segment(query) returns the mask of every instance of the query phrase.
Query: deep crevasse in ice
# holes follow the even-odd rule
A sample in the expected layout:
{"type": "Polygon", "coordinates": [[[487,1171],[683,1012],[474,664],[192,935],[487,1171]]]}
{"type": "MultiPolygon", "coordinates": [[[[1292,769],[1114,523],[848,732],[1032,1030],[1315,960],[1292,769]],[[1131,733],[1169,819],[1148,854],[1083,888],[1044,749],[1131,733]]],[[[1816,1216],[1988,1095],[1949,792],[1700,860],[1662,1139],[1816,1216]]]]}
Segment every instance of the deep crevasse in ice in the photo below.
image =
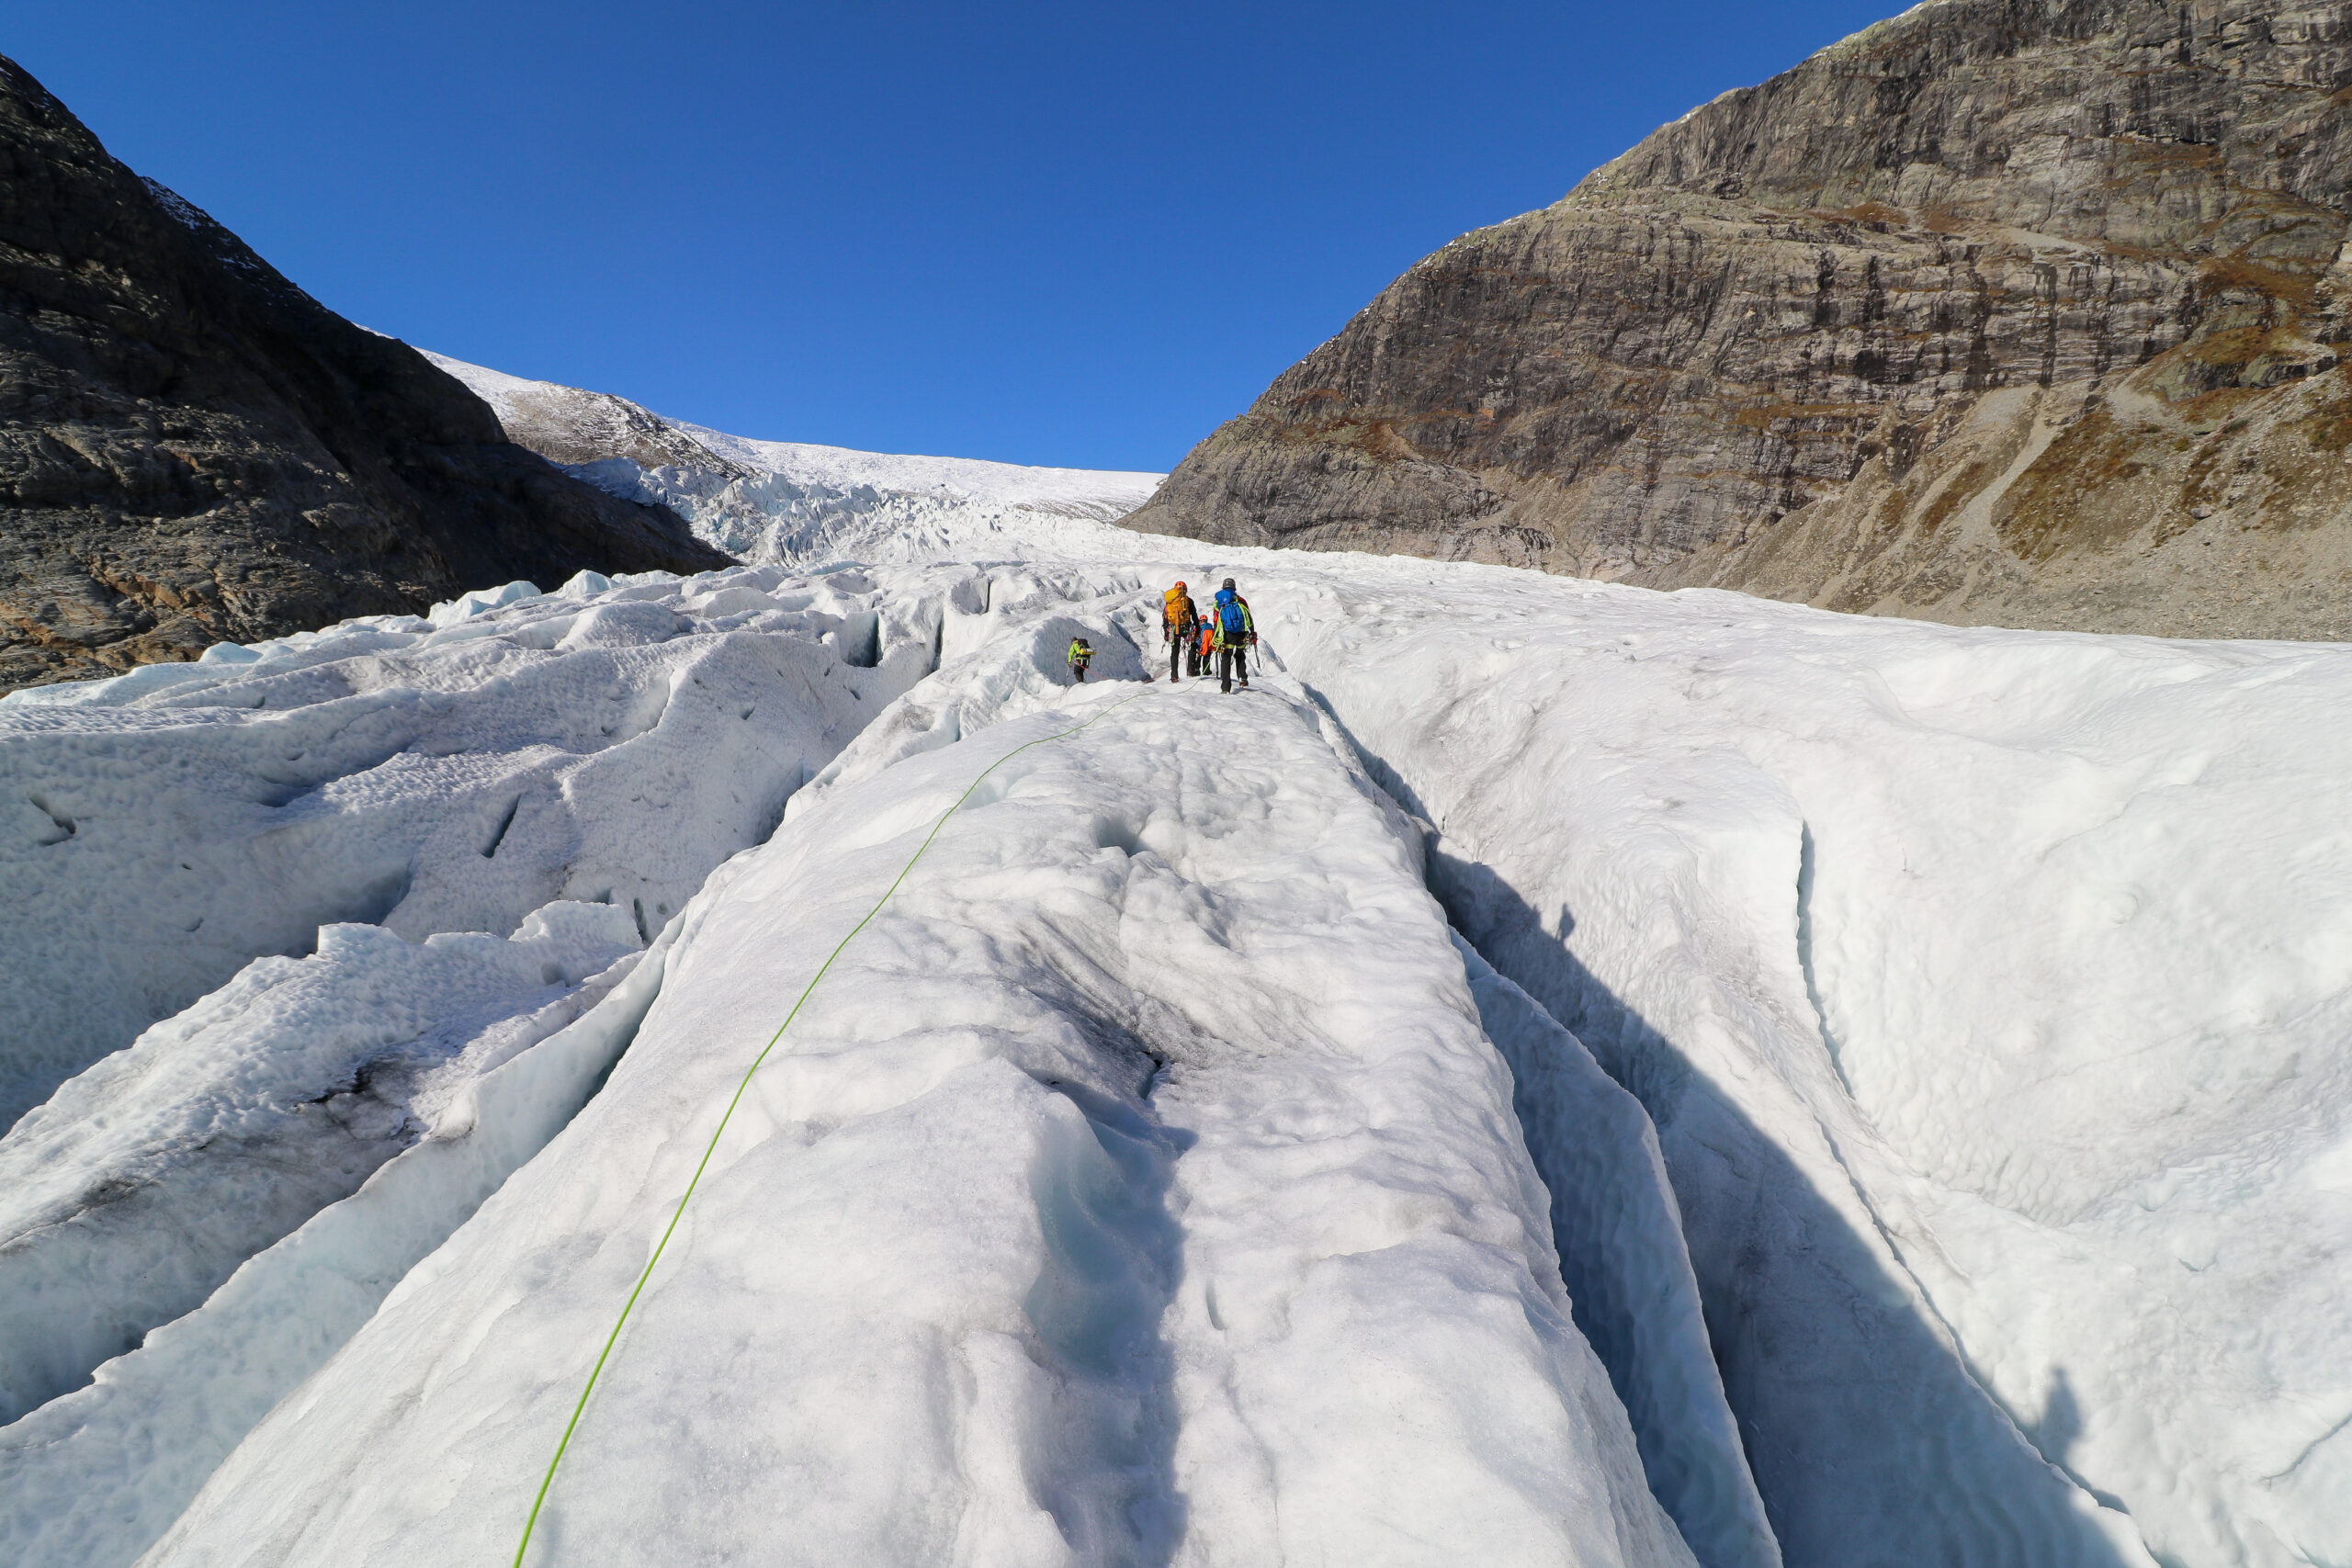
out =
{"type": "Polygon", "coordinates": [[[1862,1562],[1894,1540],[1918,1557],[1991,1562],[2284,1564],[2352,1557],[2352,1345],[2332,1307],[2352,1283],[2352,1188],[2343,1180],[2352,1109],[2352,839],[2341,822],[2352,649],[1951,629],[1832,615],[1719,593],[1650,594],[1486,570],[1401,567],[1302,573],[1269,632],[1411,806],[1439,826],[1431,885],[1480,950],[1574,1029],[1657,1120],[1730,1395],[1783,1548],[1794,1562],[1862,1562]]]}
{"type": "Polygon", "coordinates": [[[628,913],[610,906],[557,902],[533,913],[512,939],[444,932],[414,945],[375,925],[327,926],[312,957],[260,959],[220,990],[73,1079],[0,1142],[0,1419],[11,1419],[80,1385],[100,1363],[134,1348],[148,1330],[198,1306],[243,1260],[356,1189],[378,1167],[422,1136],[465,1083],[572,1021],[642,944],[628,913]]]}

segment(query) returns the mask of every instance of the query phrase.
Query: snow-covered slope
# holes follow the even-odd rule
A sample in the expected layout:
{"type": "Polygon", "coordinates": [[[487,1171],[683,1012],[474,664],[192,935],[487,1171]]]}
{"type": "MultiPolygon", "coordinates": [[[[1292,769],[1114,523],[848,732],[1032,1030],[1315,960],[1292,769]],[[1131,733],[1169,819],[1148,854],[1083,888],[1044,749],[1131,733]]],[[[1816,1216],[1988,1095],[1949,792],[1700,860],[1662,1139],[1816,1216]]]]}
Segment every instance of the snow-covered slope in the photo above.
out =
{"type": "Polygon", "coordinates": [[[422,350],[426,359],[458,380],[491,406],[509,439],[562,465],[576,465],[619,457],[650,468],[674,467],[708,471],[723,479],[741,478],[754,470],[733,464],[701,443],[693,433],[616,395],[521,378],[422,350]]]}
{"type": "Polygon", "coordinates": [[[1431,880],[1464,935],[1582,1038],[1657,1121],[1732,1401],[1792,1561],[1855,1562],[1898,1535],[1925,1560],[2036,1562],[2132,1561],[2139,1538],[2167,1562],[2282,1564],[2352,1556],[2352,1337],[2328,1306],[2352,1290],[2352,841],[2340,807],[2352,761],[2352,649],[1949,630],[1790,609],[1722,593],[1645,594],[1485,569],[1419,572],[1390,567],[1298,581],[1260,621],[1413,807],[1441,826],[1431,880]]]}
{"type": "MultiPolygon", "coordinates": [[[[1140,502],[1164,475],[1035,467],[974,459],[878,454],[825,446],[748,439],[688,423],[677,425],[715,453],[749,468],[848,491],[859,487],[914,493],[956,491],[972,502],[1023,509],[1054,516],[1112,522],[1140,502]]],[[[1055,541],[1067,550],[1070,541],[1063,535],[1055,541]]]]}
{"type": "Polygon", "coordinates": [[[1031,467],[972,459],[878,454],[816,445],[749,439],[665,418],[616,396],[518,378],[435,354],[426,356],[490,402],[512,438],[616,495],[669,505],[688,520],[699,536],[749,563],[812,566],[841,559],[901,563],[948,555],[1005,559],[1066,555],[1078,547],[1114,559],[1127,552],[1134,536],[1082,525],[1112,523],[1146,501],[1164,475],[1031,467]]]}
{"type": "Polygon", "coordinates": [[[0,767],[28,807],[7,870],[52,891],[19,919],[18,1080],[74,1077],[7,1136],[1,1363],[31,1392],[0,1438],[0,1556],[49,1564],[153,1563],[508,1558],[573,1400],[744,1069],[844,934],[850,942],[757,1074],[585,1412],[529,1560],[780,1561],[1873,1562],[2229,1568],[2352,1560],[2352,832],[2341,824],[2352,649],[1966,631],[1415,560],[1253,554],[1167,563],[1167,542],[1066,518],[1015,565],[968,512],[941,525],[952,559],[501,592],[435,613],[0,704],[0,767]],[[1266,662],[1248,696],[1155,682],[1159,588],[1233,572],[1252,598],[1266,662]],[[949,803],[1001,757],[871,925],[855,928],[949,803]],[[351,887],[401,872],[397,901],[299,903],[339,867],[351,887]],[[1074,634],[1096,644],[1098,683],[1074,690],[1059,655],[1074,634]],[[199,913],[212,945],[192,959],[169,936],[199,913]]]}

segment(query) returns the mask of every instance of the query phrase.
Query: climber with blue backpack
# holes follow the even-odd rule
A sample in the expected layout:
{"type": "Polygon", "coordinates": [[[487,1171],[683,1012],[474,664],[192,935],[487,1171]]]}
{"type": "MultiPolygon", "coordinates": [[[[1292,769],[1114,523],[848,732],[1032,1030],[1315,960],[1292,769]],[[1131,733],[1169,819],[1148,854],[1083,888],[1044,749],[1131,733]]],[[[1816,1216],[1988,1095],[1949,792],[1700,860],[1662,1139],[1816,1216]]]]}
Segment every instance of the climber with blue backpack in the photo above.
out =
{"type": "Polygon", "coordinates": [[[1237,593],[1234,580],[1228,577],[1216,594],[1210,613],[1222,692],[1229,694],[1234,688],[1236,671],[1243,691],[1249,687],[1248,649],[1258,641],[1248,603],[1237,593]]]}

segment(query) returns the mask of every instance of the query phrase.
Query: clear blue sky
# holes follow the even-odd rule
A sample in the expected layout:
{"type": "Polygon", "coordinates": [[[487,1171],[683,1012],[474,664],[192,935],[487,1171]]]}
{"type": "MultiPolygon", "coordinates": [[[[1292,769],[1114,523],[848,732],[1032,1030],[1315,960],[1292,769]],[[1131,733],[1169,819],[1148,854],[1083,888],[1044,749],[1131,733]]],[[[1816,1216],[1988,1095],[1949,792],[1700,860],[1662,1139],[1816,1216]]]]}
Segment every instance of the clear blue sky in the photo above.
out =
{"type": "Polygon", "coordinates": [[[38,75],[124,160],[208,209],[332,309],[413,343],[513,372],[621,393],[670,414],[752,436],[1082,467],[1164,468],[1419,257],[1461,232],[1547,203],[1658,124],[1727,88],[1763,79],[1900,6],[1903,0],[1790,0],[1786,3],[1307,0],[784,4],[506,0],[4,1],[0,47],[38,75]]]}

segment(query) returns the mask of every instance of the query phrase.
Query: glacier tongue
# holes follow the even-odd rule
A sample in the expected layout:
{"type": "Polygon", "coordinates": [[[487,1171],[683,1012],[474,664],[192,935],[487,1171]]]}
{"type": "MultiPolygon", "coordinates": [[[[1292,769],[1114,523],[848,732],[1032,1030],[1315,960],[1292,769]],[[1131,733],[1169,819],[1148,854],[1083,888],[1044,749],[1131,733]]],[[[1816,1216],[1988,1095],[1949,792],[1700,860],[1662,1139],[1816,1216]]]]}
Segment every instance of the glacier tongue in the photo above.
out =
{"type": "Polygon", "coordinates": [[[537,451],[588,482],[627,499],[671,507],[706,541],[750,563],[803,568],[850,559],[872,563],[910,563],[948,556],[1004,560],[1068,556],[1080,547],[1106,561],[1153,552],[1142,536],[1107,526],[1147,501],[1164,475],[1028,466],[973,459],[874,453],[812,444],[750,439],[667,418],[615,395],[524,378],[428,352],[427,357],[489,402],[511,439],[537,451]]]}
{"type": "Polygon", "coordinates": [[[688,911],[660,999],[604,1093],[395,1294],[323,1371],[257,1428],[148,1560],[181,1563],[481,1561],[510,1555],[554,1437],[736,1080],[815,970],[988,760],[1096,714],[1092,728],[1013,758],[985,783],[812,997],[752,1086],[605,1376],[552,1490],[534,1560],[983,1562],[1367,1561],[1690,1562],[1644,1483],[1631,1432],[1557,1286],[1544,1197],[1510,1121],[1509,1076],[1483,1036],[1447,930],[1393,820],[1292,698],[1165,694],[1114,708],[1115,686],[897,767],[797,817],[688,911]]]}
{"type": "Polygon", "coordinates": [[[1138,536],[1109,525],[1147,498],[1159,476],[1086,473],[919,458],[888,458],[854,466],[828,459],[870,456],[771,443],[739,443],[775,466],[741,474],[727,468],[671,464],[650,467],[625,456],[565,466],[573,475],[625,499],[668,506],[686,519],[699,537],[747,561],[803,569],[842,560],[901,565],[977,550],[982,559],[1020,560],[1071,546],[1079,536],[1104,560],[1153,552],[1138,536]],[[942,465],[956,479],[932,479],[925,465],[942,465]],[[966,469],[1001,469],[1004,477],[966,469]]]}

